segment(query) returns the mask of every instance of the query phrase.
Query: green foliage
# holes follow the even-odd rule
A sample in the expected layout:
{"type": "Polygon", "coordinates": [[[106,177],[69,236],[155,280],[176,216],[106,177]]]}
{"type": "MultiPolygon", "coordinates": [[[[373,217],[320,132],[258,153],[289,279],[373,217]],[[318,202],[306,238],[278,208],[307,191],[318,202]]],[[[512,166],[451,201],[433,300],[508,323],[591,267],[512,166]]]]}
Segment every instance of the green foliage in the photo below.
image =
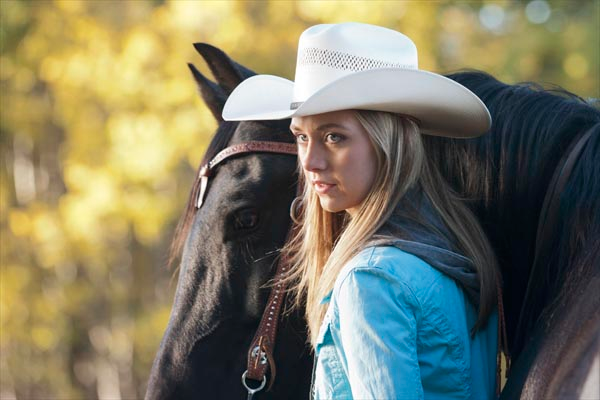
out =
{"type": "Polygon", "coordinates": [[[216,45],[253,70],[293,78],[297,41],[301,32],[312,24],[353,20],[383,25],[407,33],[418,44],[421,68],[442,72],[468,67],[484,70],[510,83],[525,80],[556,83],[585,97],[599,98],[599,5],[597,1],[535,3],[508,2],[336,1],[134,1],[112,2],[71,0],[57,1],[0,1],[0,142],[2,146],[0,196],[1,269],[0,294],[0,398],[142,398],[153,358],[169,316],[174,287],[165,262],[169,241],[194,179],[194,172],[217,124],[199,99],[186,63],[192,61],[206,74],[208,70],[192,47],[193,42],[207,42],[216,45]],[[544,15],[544,4],[549,5],[551,16],[544,15]]]}

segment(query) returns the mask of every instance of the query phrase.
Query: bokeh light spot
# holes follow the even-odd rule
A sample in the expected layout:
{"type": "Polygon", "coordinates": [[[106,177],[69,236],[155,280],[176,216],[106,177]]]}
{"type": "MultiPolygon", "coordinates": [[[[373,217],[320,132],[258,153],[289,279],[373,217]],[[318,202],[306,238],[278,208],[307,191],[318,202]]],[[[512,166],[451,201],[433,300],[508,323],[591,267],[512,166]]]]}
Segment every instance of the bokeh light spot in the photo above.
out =
{"type": "Polygon", "coordinates": [[[586,58],[582,54],[578,53],[572,53],[566,57],[563,63],[563,69],[571,78],[576,79],[580,79],[586,76],[588,72],[589,68],[588,62],[586,58]]]}
{"type": "Polygon", "coordinates": [[[491,31],[500,31],[505,21],[505,13],[504,9],[500,6],[495,4],[487,4],[480,9],[479,16],[480,23],[487,29],[491,31]]]}
{"type": "Polygon", "coordinates": [[[54,348],[57,342],[57,338],[55,334],[52,330],[45,326],[33,326],[31,333],[32,339],[36,347],[44,351],[48,351],[54,348]]]}
{"type": "Polygon", "coordinates": [[[9,215],[9,222],[10,228],[13,234],[17,236],[25,236],[29,234],[31,229],[31,221],[28,215],[24,212],[16,210],[12,210],[9,215]]]}
{"type": "Polygon", "coordinates": [[[550,18],[551,12],[550,7],[546,1],[542,0],[536,0],[529,2],[525,9],[525,13],[528,20],[532,23],[537,24],[541,24],[546,22],[550,18]]]}

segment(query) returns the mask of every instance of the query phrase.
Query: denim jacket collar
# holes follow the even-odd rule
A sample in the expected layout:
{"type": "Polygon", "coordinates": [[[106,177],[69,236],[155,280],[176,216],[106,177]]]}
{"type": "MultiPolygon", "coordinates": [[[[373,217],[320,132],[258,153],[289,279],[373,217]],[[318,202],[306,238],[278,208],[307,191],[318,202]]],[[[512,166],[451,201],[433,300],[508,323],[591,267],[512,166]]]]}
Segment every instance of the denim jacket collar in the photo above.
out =
{"type": "Polygon", "coordinates": [[[456,281],[465,291],[472,304],[478,309],[480,286],[478,274],[472,260],[458,253],[453,243],[452,235],[435,210],[431,202],[421,189],[413,188],[401,200],[390,218],[386,222],[367,243],[367,246],[394,246],[406,252],[413,254],[456,281]],[[419,215],[419,219],[413,217],[419,215]]]}
{"type": "Polygon", "coordinates": [[[477,273],[470,259],[452,251],[423,243],[400,239],[379,239],[370,242],[369,246],[393,246],[418,257],[441,272],[454,279],[465,291],[469,300],[477,308],[479,304],[479,281],[477,273]]]}
{"type": "MultiPolygon", "coordinates": [[[[434,211],[431,202],[422,191],[412,190],[405,195],[390,218],[386,222],[367,243],[365,247],[378,246],[394,246],[408,253],[413,254],[456,281],[465,291],[468,298],[475,307],[479,307],[480,282],[476,268],[470,259],[456,252],[451,243],[449,231],[434,211]],[[410,216],[418,213],[426,221],[427,226],[410,216]]],[[[323,304],[329,302],[333,291],[331,291],[319,302],[323,304]]]]}

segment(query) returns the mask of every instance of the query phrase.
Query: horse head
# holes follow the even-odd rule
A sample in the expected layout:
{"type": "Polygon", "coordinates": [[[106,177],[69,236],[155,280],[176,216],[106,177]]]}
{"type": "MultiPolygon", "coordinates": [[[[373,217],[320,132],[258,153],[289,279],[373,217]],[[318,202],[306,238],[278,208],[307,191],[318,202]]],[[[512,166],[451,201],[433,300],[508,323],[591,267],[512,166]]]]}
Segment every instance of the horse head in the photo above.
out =
{"type": "MultiPolygon", "coordinates": [[[[296,157],[284,154],[245,153],[227,159],[214,168],[205,189],[200,188],[200,179],[196,181],[173,243],[172,252],[180,255],[179,277],[170,318],[150,375],[146,399],[221,398],[242,398],[246,394],[240,377],[246,368],[248,349],[263,313],[270,289],[266,284],[273,275],[279,249],[283,246],[290,223],[289,211],[297,183],[296,157]],[[203,196],[202,206],[197,208],[197,196],[203,196]]],[[[194,46],[206,61],[217,82],[210,81],[191,64],[190,68],[202,98],[218,122],[218,127],[201,164],[202,168],[223,148],[242,143],[260,141],[292,143],[294,138],[289,132],[289,121],[239,122],[222,121],[221,114],[225,101],[235,86],[255,73],[233,61],[222,51],[207,44],[199,43],[194,46]]],[[[312,361],[305,345],[306,340],[305,325],[300,314],[296,312],[281,321],[274,355],[280,367],[289,370],[309,370],[312,361]]],[[[281,374],[269,391],[261,393],[261,398],[306,398],[309,386],[306,374],[281,374]]]]}

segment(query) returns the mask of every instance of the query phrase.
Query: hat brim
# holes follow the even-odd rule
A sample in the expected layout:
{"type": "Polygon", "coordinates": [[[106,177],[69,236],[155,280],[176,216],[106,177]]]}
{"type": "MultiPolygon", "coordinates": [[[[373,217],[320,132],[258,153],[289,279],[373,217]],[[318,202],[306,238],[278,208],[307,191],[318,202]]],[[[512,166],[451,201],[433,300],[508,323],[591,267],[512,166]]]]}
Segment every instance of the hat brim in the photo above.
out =
{"type": "Polygon", "coordinates": [[[487,108],[481,100],[467,88],[444,76],[426,71],[394,68],[386,68],[361,71],[347,75],[330,83],[319,90],[303,102],[297,109],[291,110],[290,105],[293,100],[294,82],[280,77],[269,75],[256,75],[241,82],[230,95],[225,105],[222,113],[224,120],[272,120],[311,115],[347,109],[359,109],[385,111],[410,115],[420,120],[420,129],[422,133],[431,135],[464,138],[476,137],[488,131],[491,126],[491,117],[487,108]]]}

